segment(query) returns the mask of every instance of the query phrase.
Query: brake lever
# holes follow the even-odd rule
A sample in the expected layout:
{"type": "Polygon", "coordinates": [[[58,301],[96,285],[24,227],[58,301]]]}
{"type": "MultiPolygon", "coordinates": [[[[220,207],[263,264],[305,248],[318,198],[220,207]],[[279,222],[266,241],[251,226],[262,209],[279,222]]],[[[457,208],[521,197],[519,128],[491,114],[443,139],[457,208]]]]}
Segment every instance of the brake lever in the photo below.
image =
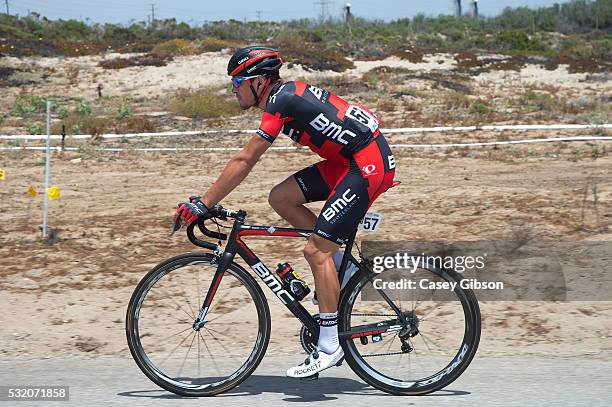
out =
{"type": "MultiPolygon", "coordinates": [[[[169,236],[173,236],[178,230],[180,230],[183,225],[182,224],[180,218],[181,217],[177,214],[175,217],[174,224],[171,228],[171,232],[169,236]]],[[[185,203],[179,203],[178,206],[179,207],[185,203]]]]}
{"type": "Polygon", "coordinates": [[[172,226],[170,235],[168,236],[173,236],[177,231],[181,229],[182,225],[182,224],[180,221],[180,217],[177,216],[173,226],[172,226]]]}

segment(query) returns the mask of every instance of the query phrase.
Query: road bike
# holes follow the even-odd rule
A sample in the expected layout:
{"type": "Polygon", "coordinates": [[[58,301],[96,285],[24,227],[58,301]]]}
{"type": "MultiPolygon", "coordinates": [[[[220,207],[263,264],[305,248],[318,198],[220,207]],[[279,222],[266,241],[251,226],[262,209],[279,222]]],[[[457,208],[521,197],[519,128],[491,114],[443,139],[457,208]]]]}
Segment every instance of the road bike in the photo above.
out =
{"type": "MultiPolygon", "coordinates": [[[[244,241],[246,237],[309,238],[311,230],[245,224],[246,211],[226,209],[217,204],[205,219],[191,224],[185,230],[191,243],[208,251],[181,254],[160,263],[144,276],[135,289],[128,305],[126,323],[127,342],[134,360],[145,375],[162,388],[182,396],[210,396],[225,392],[237,386],[252,374],[266,353],[271,333],[271,319],[269,306],[261,287],[250,273],[236,261],[236,254],[248,265],[292,315],[301,322],[300,341],[305,352],[312,352],[316,347],[319,329],[317,314],[311,314],[283,285],[276,273],[266,266],[244,241]],[[229,235],[220,232],[220,221],[234,220],[229,235]],[[217,240],[217,244],[195,237],[195,227],[206,236],[217,240]],[[217,232],[206,227],[207,221],[217,225],[217,232]]],[[[475,355],[480,338],[481,322],[479,306],[473,291],[456,284],[453,290],[424,293],[413,290],[399,290],[383,284],[384,276],[393,281],[406,274],[406,269],[390,268],[375,273],[372,259],[363,256],[355,240],[357,228],[346,242],[344,254],[338,273],[342,286],[339,304],[339,338],[347,364],[365,382],[378,389],[394,395],[423,395],[444,388],[463,373],[475,355]],[[358,265],[358,270],[349,278],[345,278],[350,260],[358,265]],[[354,248],[359,251],[360,262],[351,254],[354,248]]],[[[425,254],[411,254],[415,266],[410,271],[410,278],[436,282],[459,283],[463,277],[453,270],[436,266],[425,254]]]]}

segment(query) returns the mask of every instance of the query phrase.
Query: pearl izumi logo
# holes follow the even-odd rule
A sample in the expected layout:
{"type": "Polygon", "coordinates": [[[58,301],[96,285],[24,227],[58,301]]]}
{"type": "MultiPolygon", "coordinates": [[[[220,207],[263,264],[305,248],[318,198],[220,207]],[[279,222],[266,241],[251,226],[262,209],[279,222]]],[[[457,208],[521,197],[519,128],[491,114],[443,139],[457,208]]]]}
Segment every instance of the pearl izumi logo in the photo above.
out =
{"type": "Polygon", "coordinates": [[[342,129],[342,126],[331,121],[321,112],[318,116],[309,123],[314,129],[320,132],[324,135],[342,144],[347,145],[349,141],[344,138],[349,137],[355,138],[356,134],[349,130],[342,129]]]}
{"type": "Polygon", "coordinates": [[[323,212],[323,216],[326,221],[330,221],[332,219],[344,208],[352,201],[356,198],[356,194],[352,193],[352,196],[350,188],[348,188],[341,197],[337,199],[323,212]]]}
{"type": "Polygon", "coordinates": [[[375,165],[371,164],[370,164],[362,167],[363,172],[367,178],[369,176],[375,175],[377,174],[376,167],[375,165]]]}

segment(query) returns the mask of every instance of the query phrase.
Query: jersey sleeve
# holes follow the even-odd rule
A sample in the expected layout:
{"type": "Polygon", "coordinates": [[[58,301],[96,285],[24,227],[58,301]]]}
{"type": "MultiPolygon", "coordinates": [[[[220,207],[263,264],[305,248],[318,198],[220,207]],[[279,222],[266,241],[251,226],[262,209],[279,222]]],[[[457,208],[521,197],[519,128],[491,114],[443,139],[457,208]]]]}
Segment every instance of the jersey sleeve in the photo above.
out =
{"type": "Polygon", "coordinates": [[[285,123],[289,122],[294,119],[291,114],[292,110],[293,99],[295,94],[291,89],[290,84],[283,84],[274,94],[269,97],[257,134],[262,137],[267,141],[272,143],[281,131],[285,123]]]}

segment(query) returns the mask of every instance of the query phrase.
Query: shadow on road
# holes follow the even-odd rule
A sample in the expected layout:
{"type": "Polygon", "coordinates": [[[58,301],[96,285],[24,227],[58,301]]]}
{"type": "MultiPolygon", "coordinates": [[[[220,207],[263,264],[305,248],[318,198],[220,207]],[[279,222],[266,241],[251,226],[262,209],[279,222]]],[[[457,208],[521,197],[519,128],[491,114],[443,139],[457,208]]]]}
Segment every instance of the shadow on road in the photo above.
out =
{"type": "MultiPolygon", "coordinates": [[[[329,401],[338,399],[338,395],[358,395],[374,397],[385,397],[392,396],[377,390],[364,383],[356,380],[344,378],[326,378],[310,381],[297,380],[278,376],[252,375],[239,386],[225,393],[215,396],[222,398],[229,397],[258,395],[264,393],[275,393],[286,396],[282,401],[291,402],[329,401]]],[[[157,399],[175,399],[184,397],[160,390],[137,390],[118,393],[119,396],[132,397],[143,397],[157,399]]],[[[446,396],[458,396],[471,394],[469,392],[457,390],[442,390],[425,397],[446,396]]]]}

